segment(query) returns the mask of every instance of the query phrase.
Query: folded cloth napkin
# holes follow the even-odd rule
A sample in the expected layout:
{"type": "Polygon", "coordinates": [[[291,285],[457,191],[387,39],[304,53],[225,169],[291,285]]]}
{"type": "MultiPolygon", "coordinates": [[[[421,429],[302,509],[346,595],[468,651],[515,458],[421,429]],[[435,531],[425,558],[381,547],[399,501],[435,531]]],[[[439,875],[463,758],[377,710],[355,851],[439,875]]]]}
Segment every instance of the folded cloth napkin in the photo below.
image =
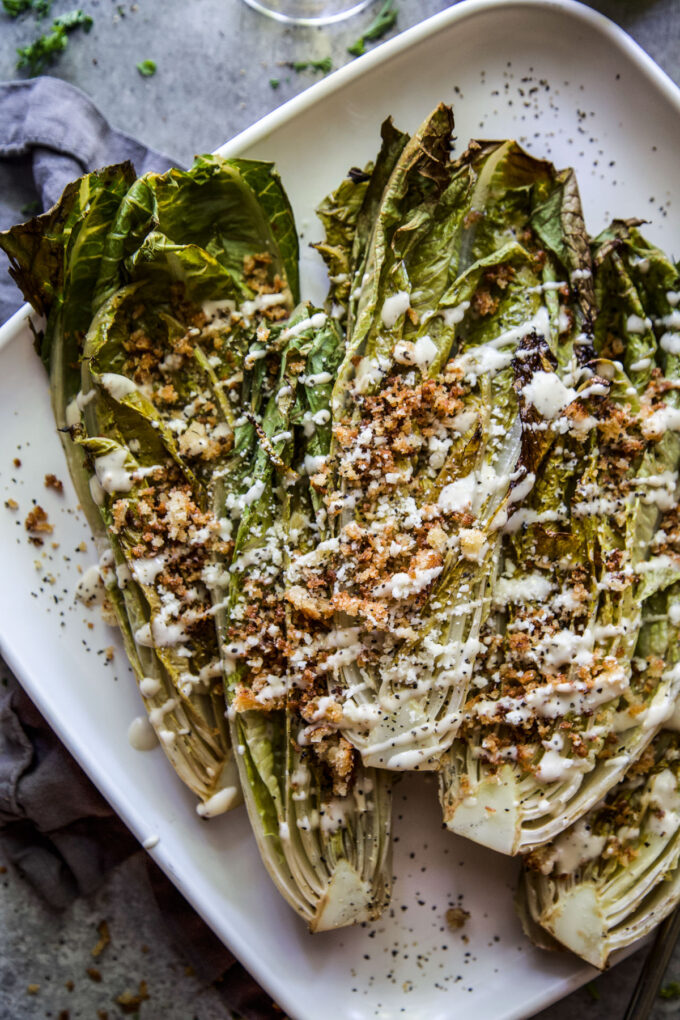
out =
{"type": "MultiPolygon", "coordinates": [[[[47,76],[0,84],[0,230],[53,206],[67,184],[84,173],[106,165],[130,160],[140,175],[148,171],[164,171],[177,164],[167,156],[148,148],[129,136],[112,128],[85,94],[64,81],[47,76]],[[27,213],[21,211],[34,204],[40,207],[27,213]]],[[[0,252],[0,324],[21,305],[21,297],[6,271],[6,257],[0,252]]]]}
{"type": "MultiPolygon", "coordinates": [[[[8,857],[50,907],[63,910],[75,897],[95,891],[109,869],[139,849],[139,844],[78,766],[0,659],[0,839],[8,857]]],[[[76,88],[60,80],[47,77],[0,85],[0,230],[54,204],[66,184],[86,172],[113,163],[131,159],[138,173],[164,171],[176,163],[111,127],[88,98],[76,88]],[[31,200],[40,206],[22,214],[22,207],[31,200]]],[[[281,1020],[281,1012],[215,936],[149,858],[150,881],[168,929],[177,933],[177,943],[201,979],[215,984],[227,1007],[249,1020],[281,1020]]],[[[0,325],[22,304],[21,296],[8,274],[6,258],[0,254],[0,325]]]]}

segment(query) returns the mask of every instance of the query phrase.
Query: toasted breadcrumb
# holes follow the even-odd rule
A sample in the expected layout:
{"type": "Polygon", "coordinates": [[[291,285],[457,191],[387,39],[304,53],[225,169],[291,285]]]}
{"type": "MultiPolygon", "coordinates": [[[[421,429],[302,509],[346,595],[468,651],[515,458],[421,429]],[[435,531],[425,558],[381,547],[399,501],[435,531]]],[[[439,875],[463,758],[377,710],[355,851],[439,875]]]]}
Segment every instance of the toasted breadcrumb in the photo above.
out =
{"type": "Polygon", "coordinates": [[[457,930],[463,927],[470,916],[470,913],[461,907],[454,907],[447,910],[446,915],[447,924],[451,930],[457,930]]]}
{"type": "Polygon", "coordinates": [[[110,943],[111,940],[108,925],[106,920],[102,920],[99,924],[97,928],[99,939],[97,943],[90,952],[94,958],[98,958],[110,943]]]}
{"type": "Polygon", "coordinates": [[[50,474],[45,475],[44,482],[46,488],[50,488],[61,494],[63,491],[63,482],[55,475],[50,473],[50,474]]]}
{"type": "Polygon", "coordinates": [[[132,1014],[138,1011],[143,1001],[148,1000],[149,996],[146,981],[140,981],[137,994],[127,989],[120,995],[116,997],[116,1001],[120,1007],[122,1012],[127,1015],[132,1014]]]}
{"type": "Polygon", "coordinates": [[[53,531],[53,525],[49,523],[47,513],[40,505],[36,505],[28,514],[25,520],[25,527],[27,531],[37,533],[46,533],[51,534],[53,531]]]}

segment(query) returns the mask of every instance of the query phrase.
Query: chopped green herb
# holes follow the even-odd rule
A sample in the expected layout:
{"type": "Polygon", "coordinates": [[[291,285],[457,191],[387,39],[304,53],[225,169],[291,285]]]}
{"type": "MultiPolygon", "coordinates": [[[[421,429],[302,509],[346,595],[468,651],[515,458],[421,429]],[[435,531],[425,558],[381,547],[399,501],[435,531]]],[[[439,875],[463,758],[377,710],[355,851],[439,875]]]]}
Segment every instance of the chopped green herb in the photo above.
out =
{"type": "Polygon", "coordinates": [[[152,76],[156,73],[157,67],[156,63],[152,60],[147,59],[141,62],[136,65],[137,69],[142,76],[147,77],[152,76]]]}
{"type": "Polygon", "coordinates": [[[50,9],[52,0],[2,0],[2,5],[5,11],[10,17],[15,18],[28,11],[32,11],[39,20],[48,14],[50,9]]]}
{"type": "Polygon", "coordinates": [[[290,65],[297,73],[305,70],[311,70],[320,71],[327,75],[332,69],[332,58],[329,56],[319,60],[301,61],[294,62],[290,65]]]}
{"type": "Polygon", "coordinates": [[[663,999],[680,999],[680,982],[674,981],[661,988],[659,992],[659,997],[663,999]]]}
{"type": "Polygon", "coordinates": [[[32,8],[32,0],[2,0],[2,4],[5,11],[9,16],[15,18],[26,11],[32,8]]]}
{"type": "Polygon", "coordinates": [[[27,68],[32,75],[40,74],[55,60],[56,56],[66,48],[68,42],[66,33],[62,30],[57,31],[53,29],[49,34],[41,36],[32,43],[25,47],[16,49],[19,59],[16,65],[18,69],[27,68]]]}
{"type": "Polygon", "coordinates": [[[586,990],[594,1001],[599,1001],[601,997],[600,992],[594,982],[591,982],[586,985],[586,990]]]}
{"type": "Polygon", "coordinates": [[[280,84],[280,80],[277,78],[270,78],[269,83],[270,87],[274,90],[278,88],[280,84]]]}
{"type": "Polygon", "coordinates": [[[365,52],[367,42],[374,42],[381,38],[397,23],[397,11],[395,5],[395,0],[386,0],[374,19],[355,43],[348,47],[348,52],[354,56],[362,56],[365,52]]]}
{"type": "Polygon", "coordinates": [[[28,203],[21,207],[20,211],[22,215],[29,216],[33,216],[40,212],[42,207],[40,201],[36,199],[28,203]]]}
{"type": "Polygon", "coordinates": [[[53,23],[52,29],[62,29],[67,32],[82,27],[85,32],[89,32],[93,24],[93,20],[91,16],[84,13],[82,9],[74,9],[58,17],[57,17],[53,23]]]}
{"type": "Polygon", "coordinates": [[[18,59],[16,67],[20,69],[27,68],[32,76],[42,73],[68,45],[68,33],[78,28],[83,28],[85,32],[89,32],[93,24],[93,19],[80,9],[75,9],[55,19],[50,32],[37,38],[34,42],[25,47],[17,48],[18,59]]]}
{"type": "Polygon", "coordinates": [[[123,5],[122,4],[118,4],[116,8],[118,14],[121,18],[125,17],[125,9],[123,5]]]}

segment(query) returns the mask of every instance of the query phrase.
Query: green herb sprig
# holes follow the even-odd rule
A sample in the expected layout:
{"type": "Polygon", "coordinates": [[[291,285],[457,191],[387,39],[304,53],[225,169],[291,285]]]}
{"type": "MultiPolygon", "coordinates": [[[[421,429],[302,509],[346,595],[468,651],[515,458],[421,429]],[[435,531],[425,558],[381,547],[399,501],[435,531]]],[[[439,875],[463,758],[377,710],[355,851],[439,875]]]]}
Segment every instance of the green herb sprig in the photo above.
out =
{"type": "Polygon", "coordinates": [[[297,72],[308,70],[320,71],[324,74],[329,74],[333,66],[331,57],[328,56],[318,60],[300,61],[292,62],[290,66],[297,72]]]}
{"type": "Polygon", "coordinates": [[[40,36],[32,44],[16,49],[19,58],[16,65],[18,69],[27,69],[31,75],[41,74],[49,65],[53,63],[57,56],[66,49],[68,42],[68,34],[78,28],[82,28],[85,32],[89,32],[93,24],[92,16],[86,14],[80,9],[75,9],[55,19],[52,25],[50,32],[40,36]]]}
{"type": "Polygon", "coordinates": [[[385,0],[379,12],[360,37],[347,49],[352,56],[361,56],[366,52],[366,42],[375,42],[381,38],[396,24],[398,15],[394,0],[385,0]]]}
{"type": "Polygon", "coordinates": [[[2,6],[5,11],[10,17],[15,18],[31,10],[39,20],[46,16],[50,11],[52,0],[2,0],[2,6]]]}

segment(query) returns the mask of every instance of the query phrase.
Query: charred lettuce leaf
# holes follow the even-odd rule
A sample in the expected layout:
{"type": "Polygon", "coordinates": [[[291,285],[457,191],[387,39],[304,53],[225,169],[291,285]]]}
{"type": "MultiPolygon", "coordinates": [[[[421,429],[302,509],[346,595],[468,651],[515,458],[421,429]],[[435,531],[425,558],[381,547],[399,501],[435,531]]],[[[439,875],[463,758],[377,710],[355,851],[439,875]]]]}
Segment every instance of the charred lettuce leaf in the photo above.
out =
{"type": "Polygon", "coordinates": [[[297,283],[297,242],[289,203],[270,164],[200,157],[190,172],[173,171],[136,180],[129,165],[91,174],[67,189],[59,205],[36,221],[12,229],[0,238],[27,297],[47,319],[40,350],[49,369],[55,414],[79,497],[94,531],[102,561],[100,570],[152,723],[172,765],[200,799],[199,814],[214,815],[238,802],[239,792],[224,716],[221,663],[210,596],[211,564],[217,551],[231,548],[230,534],[212,514],[213,487],[221,469],[227,471],[237,442],[233,398],[240,387],[244,362],[261,325],[289,316],[297,283]]]}
{"type": "Polygon", "coordinates": [[[592,807],[618,780],[630,762],[642,753],[673,705],[678,689],[675,673],[663,670],[654,654],[640,665],[639,635],[645,611],[679,580],[680,560],[675,542],[678,472],[680,452],[676,354],[672,353],[674,319],[667,292],[677,278],[675,269],[659,251],[645,244],[628,225],[617,224],[595,245],[593,292],[601,301],[592,339],[575,347],[578,358],[563,405],[548,424],[552,442],[522,507],[509,518],[503,538],[501,568],[490,592],[492,611],[486,626],[461,735],[446,760],[442,775],[443,816],[451,829],[506,853],[516,853],[551,839],[592,807]],[[639,248],[648,260],[646,286],[639,285],[639,248]]]}
{"type": "Polygon", "coordinates": [[[332,657],[328,711],[344,718],[344,732],[368,764],[393,769],[434,768],[454,737],[479,645],[479,629],[489,610],[487,582],[497,569],[501,529],[516,502],[521,501],[545,449],[544,437],[524,429],[517,387],[528,357],[535,371],[554,376],[557,364],[566,365],[585,320],[571,274],[584,281],[591,271],[588,244],[556,235],[548,252],[533,218],[545,233],[545,206],[551,202],[561,211],[560,230],[583,230],[572,179],[524,153],[515,143],[473,143],[456,163],[448,159],[452,121],[449,109],[440,106],[400,152],[373,215],[374,225],[352,275],[347,351],[333,393],[334,440],[329,460],[313,483],[323,494],[326,512],[333,523],[333,541],[301,573],[307,591],[331,604],[342,653],[332,657]]]}
{"type": "MultiPolygon", "coordinates": [[[[531,938],[552,937],[555,945],[567,948],[598,968],[605,968],[612,953],[640,939],[671,913],[680,901],[680,753],[678,733],[661,731],[643,755],[597,805],[552,842],[532,852],[525,859],[518,895],[518,909],[531,938]]],[[[677,601],[677,588],[671,598],[677,601]]]]}
{"type": "MultiPolygon", "coordinates": [[[[377,917],[390,895],[390,802],[387,778],[363,767],[337,728],[316,723],[318,703],[325,695],[325,684],[314,683],[305,670],[310,607],[301,589],[290,583],[290,565],[297,557],[312,554],[321,537],[309,477],[317,458],[324,458],[330,445],[330,386],[344,345],[336,326],[324,313],[302,306],[283,327],[273,329],[263,341],[261,361],[268,366],[269,386],[252,386],[248,369],[244,373],[242,415],[254,424],[256,450],[247,452],[249,468],[238,492],[218,493],[218,513],[238,521],[234,550],[230,565],[218,558],[215,593],[223,654],[228,664],[227,693],[232,740],[240,749],[238,762],[246,805],[263,860],[279,891],[315,932],[377,917]]],[[[322,626],[317,640],[326,640],[322,626]]]]}

